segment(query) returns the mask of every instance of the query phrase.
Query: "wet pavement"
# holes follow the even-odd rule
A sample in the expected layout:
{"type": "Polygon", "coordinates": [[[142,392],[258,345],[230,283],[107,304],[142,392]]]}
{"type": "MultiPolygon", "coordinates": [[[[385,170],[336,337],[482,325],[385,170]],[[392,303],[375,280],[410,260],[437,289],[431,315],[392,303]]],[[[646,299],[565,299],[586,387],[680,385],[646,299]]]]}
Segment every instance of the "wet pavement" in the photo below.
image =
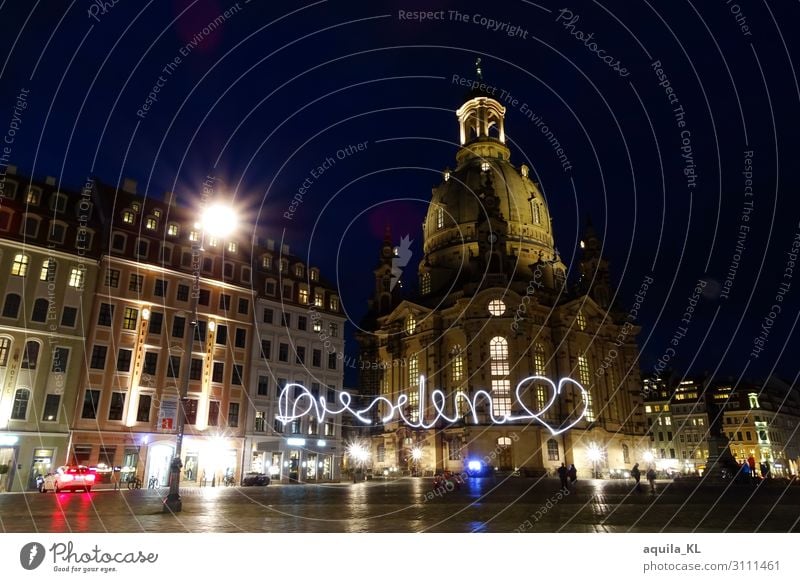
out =
{"type": "Polygon", "coordinates": [[[408,478],[398,480],[322,485],[271,485],[267,487],[192,488],[183,492],[183,511],[178,514],[162,513],[162,500],[167,490],[101,491],[52,494],[0,494],[0,532],[516,532],[800,532],[800,486],[770,481],[759,486],[739,485],[702,485],[677,481],[657,483],[657,493],[635,492],[630,481],[579,480],[568,494],[559,490],[558,480],[514,478],[501,479],[471,479],[457,488],[433,490],[432,479],[408,478]]]}

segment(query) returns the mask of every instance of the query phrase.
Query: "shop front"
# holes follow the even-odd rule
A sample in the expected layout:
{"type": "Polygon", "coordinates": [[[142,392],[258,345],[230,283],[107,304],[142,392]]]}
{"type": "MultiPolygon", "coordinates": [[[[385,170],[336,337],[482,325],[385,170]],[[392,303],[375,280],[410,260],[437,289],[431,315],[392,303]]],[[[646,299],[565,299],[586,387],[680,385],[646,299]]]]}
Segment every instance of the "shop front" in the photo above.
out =
{"type": "Polygon", "coordinates": [[[36,477],[52,472],[66,460],[60,457],[66,449],[68,436],[64,434],[58,434],[38,433],[34,435],[22,433],[2,433],[0,439],[0,491],[28,491],[37,489],[36,477]]]}
{"type": "MultiPolygon", "coordinates": [[[[220,486],[230,479],[238,482],[242,446],[241,439],[218,437],[184,437],[181,458],[182,466],[181,485],[212,486],[220,486]]],[[[157,437],[148,446],[144,486],[165,487],[169,485],[169,470],[175,451],[175,438],[167,439],[157,437]]]]}
{"type": "Polygon", "coordinates": [[[320,439],[290,438],[273,438],[250,441],[250,465],[246,471],[251,472],[268,474],[272,480],[282,483],[300,483],[333,482],[340,480],[340,466],[341,456],[335,443],[320,439]]]}

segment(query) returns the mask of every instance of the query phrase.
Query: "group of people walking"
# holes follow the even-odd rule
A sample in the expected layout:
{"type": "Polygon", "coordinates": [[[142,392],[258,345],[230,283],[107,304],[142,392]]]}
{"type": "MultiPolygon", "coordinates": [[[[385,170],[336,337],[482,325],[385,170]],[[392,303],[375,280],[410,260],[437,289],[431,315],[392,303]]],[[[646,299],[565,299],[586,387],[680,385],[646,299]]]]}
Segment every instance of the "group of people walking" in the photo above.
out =
{"type": "Polygon", "coordinates": [[[560,479],[562,489],[569,489],[570,485],[574,484],[577,479],[577,470],[574,464],[571,464],[568,469],[563,462],[557,471],[560,479]]]}
{"type": "MultiPolygon", "coordinates": [[[[635,488],[637,492],[641,492],[642,489],[640,481],[642,473],[637,462],[631,470],[631,475],[634,479],[636,484],[635,488]]],[[[650,492],[655,494],[656,490],[655,485],[656,474],[655,470],[651,465],[646,472],[645,476],[650,485],[650,492]]]]}

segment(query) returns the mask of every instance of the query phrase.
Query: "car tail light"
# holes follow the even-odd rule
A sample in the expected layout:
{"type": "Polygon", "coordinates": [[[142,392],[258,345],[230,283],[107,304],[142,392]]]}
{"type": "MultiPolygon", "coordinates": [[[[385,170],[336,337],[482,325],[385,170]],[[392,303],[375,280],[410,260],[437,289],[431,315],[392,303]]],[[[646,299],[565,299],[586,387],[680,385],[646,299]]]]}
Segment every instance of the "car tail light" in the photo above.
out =
{"type": "Polygon", "coordinates": [[[93,474],[88,474],[83,478],[87,481],[93,482],[94,481],[96,476],[93,474]]]}
{"type": "Polygon", "coordinates": [[[74,479],[73,475],[69,474],[62,474],[59,479],[62,482],[68,482],[73,480],[74,479]]]}

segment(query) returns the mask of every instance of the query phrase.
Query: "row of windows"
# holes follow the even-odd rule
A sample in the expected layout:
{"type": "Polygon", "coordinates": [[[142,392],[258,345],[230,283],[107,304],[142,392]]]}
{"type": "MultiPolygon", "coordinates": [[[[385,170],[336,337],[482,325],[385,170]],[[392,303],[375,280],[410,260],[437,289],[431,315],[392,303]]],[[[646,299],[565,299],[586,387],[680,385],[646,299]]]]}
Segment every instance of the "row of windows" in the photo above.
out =
{"type": "MultiPolygon", "coordinates": [[[[264,308],[262,312],[262,322],[272,325],[276,323],[276,311],[272,308],[264,308]]],[[[284,327],[291,328],[293,318],[291,313],[285,312],[280,312],[279,324],[284,327]]],[[[308,317],[304,315],[297,315],[296,322],[298,331],[308,331],[308,317]]],[[[334,322],[328,322],[328,334],[331,338],[335,338],[339,337],[339,324],[334,322]]],[[[312,330],[317,333],[322,332],[323,326],[322,320],[318,317],[312,316],[312,330]]]]}
{"type": "MultiPolygon", "coordinates": [[[[137,273],[131,273],[128,278],[128,291],[140,294],[144,292],[144,276],[137,273]]],[[[153,281],[152,291],[153,297],[167,297],[170,288],[168,280],[157,278],[153,281]]],[[[120,287],[120,271],[115,268],[106,270],[104,283],[106,287],[115,289],[120,287]]],[[[180,282],[176,287],[175,297],[177,301],[188,302],[190,298],[190,285],[180,282]]],[[[229,294],[221,293],[218,299],[218,309],[227,312],[232,310],[232,301],[233,297],[229,294]]],[[[209,306],[211,301],[211,293],[209,289],[199,289],[198,294],[198,304],[202,306],[209,306]]],[[[250,303],[249,298],[238,298],[236,305],[238,314],[248,315],[250,303]]]]}
{"type": "MultiPolygon", "coordinates": [[[[333,422],[327,421],[321,424],[315,418],[311,418],[308,423],[306,434],[320,436],[335,436],[335,427],[333,422]]],[[[300,420],[295,420],[285,425],[280,421],[275,419],[272,426],[272,432],[279,434],[287,433],[292,434],[303,434],[300,420]]],[[[268,427],[267,413],[263,411],[256,411],[254,422],[254,432],[266,432],[268,427]]]]}
{"type": "MultiPolygon", "coordinates": [[[[54,192],[49,198],[48,203],[48,207],[50,211],[61,213],[65,212],[69,199],[67,195],[59,192],[54,192]]],[[[25,204],[32,206],[37,206],[41,203],[42,195],[42,189],[31,185],[28,189],[25,198],[25,204]]],[[[3,190],[3,197],[10,200],[15,200],[18,190],[16,181],[6,178],[3,190]]],[[[76,209],[80,215],[91,217],[92,204],[81,200],[80,204],[76,205],[76,209]]]]}
{"type": "MultiPolygon", "coordinates": [[[[90,369],[105,370],[109,347],[102,345],[95,345],[92,349],[90,360],[90,369]]],[[[122,348],[117,351],[116,372],[130,373],[133,356],[133,350],[122,348]]],[[[157,375],[159,358],[159,352],[148,352],[144,354],[143,366],[142,370],[144,374],[157,375]]],[[[166,373],[167,377],[176,378],[180,377],[181,356],[168,355],[165,359],[166,373]]],[[[192,358],[190,365],[190,380],[202,380],[203,358],[192,358]]],[[[225,371],[225,362],[215,361],[212,366],[212,381],[216,383],[224,383],[225,371]]],[[[243,385],[243,365],[234,363],[231,374],[231,384],[236,385],[243,385]]]]}
{"type": "MultiPolygon", "coordinates": [[[[25,388],[20,388],[15,391],[10,418],[12,420],[19,420],[23,421],[27,420],[28,412],[30,403],[31,391],[25,388]]],[[[60,408],[60,395],[56,394],[47,394],[45,398],[45,402],[42,410],[41,421],[46,422],[57,422],[60,408]]]]}
{"type": "MultiPolygon", "coordinates": [[[[257,396],[269,397],[272,396],[278,397],[289,381],[285,378],[277,378],[275,384],[276,389],[271,395],[271,384],[270,377],[262,374],[258,376],[256,387],[256,392],[257,396]]],[[[330,404],[336,403],[336,387],[332,385],[326,388],[315,382],[311,384],[310,393],[315,402],[319,401],[320,395],[324,395],[325,399],[330,404]]],[[[296,399],[302,394],[301,389],[295,385],[292,397],[296,399]]],[[[295,383],[305,386],[304,380],[296,380],[295,383]]]]}
{"type": "MultiPolygon", "coordinates": [[[[53,220],[48,222],[47,239],[48,241],[56,244],[63,245],[67,237],[67,233],[69,226],[66,222],[53,220]]],[[[38,238],[42,218],[27,213],[20,228],[19,234],[29,239],[38,238]]],[[[85,250],[91,247],[94,234],[92,231],[83,226],[78,229],[75,241],[75,248],[85,250]]],[[[12,213],[9,211],[0,211],[0,230],[7,232],[10,230],[12,213]]]]}
{"type": "MultiPolygon", "coordinates": [[[[37,368],[42,344],[38,341],[32,340],[28,340],[25,344],[21,366],[22,369],[28,369],[33,370],[37,368]]],[[[57,346],[52,349],[52,356],[51,373],[65,373],[68,365],[70,353],[70,349],[65,347],[57,346]]],[[[12,343],[10,339],[5,337],[0,337],[0,368],[7,366],[11,350],[12,343]]]]}
{"type": "MultiPolygon", "coordinates": [[[[306,365],[306,346],[294,345],[294,360],[296,364],[306,365]]],[[[288,363],[290,360],[290,346],[286,343],[279,343],[278,348],[278,361],[288,363]]],[[[272,340],[262,340],[261,345],[260,354],[263,359],[268,360],[272,359],[272,340]]],[[[311,367],[322,368],[322,349],[312,349],[311,367]]],[[[329,352],[327,358],[327,368],[330,370],[336,370],[337,366],[337,356],[336,352],[329,352]]]]}
{"type": "MultiPolygon", "coordinates": [[[[263,255],[261,258],[261,268],[265,271],[272,271],[275,266],[275,261],[271,255],[263,255]]],[[[293,274],[295,278],[302,279],[306,276],[306,267],[299,263],[294,265],[293,274]]],[[[319,271],[315,268],[308,269],[308,276],[311,282],[316,282],[319,280],[319,271]]],[[[288,259],[280,259],[280,273],[289,274],[289,263],[288,259]]]]}
{"type": "MultiPolygon", "coordinates": [[[[324,288],[315,288],[312,295],[312,290],[304,286],[298,285],[295,293],[295,285],[291,282],[285,281],[283,285],[281,298],[286,301],[296,302],[302,305],[311,305],[313,300],[313,306],[317,308],[325,309],[326,307],[324,288]]],[[[339,312],[340,308],[339,296],[333,295],[329,295],[327,305],[328,310],[334,312],[339,312]]],[[[265,295],[276,297],[277,284],[275,280],[267,280],[265,283],[265,295]]]]}
{"type": "MultiPolygon", "coordinates": [[[[13,276],[26,277],[28,273],[30,264],[30,256],[22,253],[19,253],[14,256],[11,267],[10,274],[13,276]]],[[[45,259],[42,263],[39,272],[39,280],[43,281],[54,282],[57,270],[57,262],[53,259],[45,259]]],[[[86,272],[85,268],[79,267],[71,267],[67,282],[68,286],[79,290],[83,289],[84,285],[86,272]]]]}
{"type": "MultiPolygon", "coordinates": [[[[99,411],[100,390],[87,389],[84,396],[81,414],[82,419],[96,419],[99,411]]],[[[126,392],[112,392],[107,417],[109,421],[122,421],[126,397],[126,392]]],[[[136,422],[150,422],[153,394],[140,394],[137,405],[136,422]]],[[[183,402],[186,425],[194,425],[197,421],[198,399],[187,398],[183,402]]],[[[210,400],[207,422],[209,426],[219,426],[221,421],[221,402],[210,400]]],[[[227,426],[233,428],[238,427],[239,421],[240,404],[236,402],[231,402],[228,407],[227,426]]]]}

